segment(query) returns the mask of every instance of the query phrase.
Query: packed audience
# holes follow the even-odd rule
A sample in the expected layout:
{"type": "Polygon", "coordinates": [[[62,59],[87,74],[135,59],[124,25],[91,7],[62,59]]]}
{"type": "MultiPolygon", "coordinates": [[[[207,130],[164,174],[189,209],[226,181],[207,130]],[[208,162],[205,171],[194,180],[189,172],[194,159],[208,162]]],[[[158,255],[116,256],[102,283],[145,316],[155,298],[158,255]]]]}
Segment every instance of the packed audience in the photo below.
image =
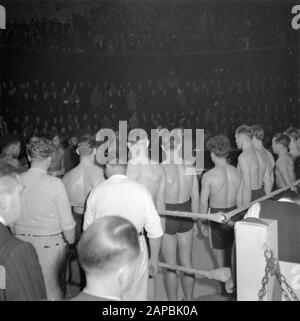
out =
{"type": "Polygon", "coordinates": [[[2,112],[0,120],[0,135],[8,132],[21,135],[23,140],[27,140],[33,135],[53,136],[59,134],[69,139],[74,135],[78,137],[85,133],[94,134],[102,127],[118,129],[119,120],[128,120],[128,130],[137,127],[142,127],[148,131],[152,128],[165,127],[204,128],[207,138],[212,134],[227,134],[233,143],[233,133],[238,124],[256,122],[264,125],[266,142],[270,146],[272,133],[282,131],[291,126],[297,126],[297,109],[300,102],[293,93],[299,84],[299,79],[295,76],[275,74],[261,75],[257,74],[247,77],[237,76],[227,69],[207,69],[205,73],[199,76],[199,81],[180,80],[173,71],[164,79],[147,81],[142,83],[132,81],[122,82],[111,81],[78,83],[69,81],[64,82],[26,81],[8,81],[0,84],[0,101],[2,108],[2,112]]]}
{"type": "Polygon", "coordinates": [[[85,13],[74,13],[71,21],[64,21],[53,19],[40,19],[36,16],[29,21],[8,21],[8,28],[1,33],[1,43],[7,45],[19,48],[41,49],[70,52],[96,52],[112,54],[119,53],[164,52],[179,52],[229,50],[247,50],[255,48],[278,47],[297,45],[297,36],[290,26],[290,18],[291,4],[279,1],[278,2],[262,3],[255,2],[249,3],[227,2],[175,1],[102,1],[85,13]]]}

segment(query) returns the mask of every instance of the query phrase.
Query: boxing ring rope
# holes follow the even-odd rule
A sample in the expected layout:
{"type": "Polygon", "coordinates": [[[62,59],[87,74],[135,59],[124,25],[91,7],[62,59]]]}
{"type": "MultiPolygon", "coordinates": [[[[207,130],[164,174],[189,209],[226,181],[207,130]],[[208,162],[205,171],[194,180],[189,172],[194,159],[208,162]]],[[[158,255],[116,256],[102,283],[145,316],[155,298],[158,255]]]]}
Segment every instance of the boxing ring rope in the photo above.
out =
{"type": "MultiPolygon", "coordinates": [[[[175,211],[169,211],[165,210],[160,212],[160,215],[164,216],[168,216],[190,218],[194,220],[208,220],[223,224],[228,224],[232,226],[235,224],[233,221],[229,221],[232,217],[248,209],[254,204],[268,199],[300,184],[300,180],[296,180],[296,181],[292,183],[274,191],[269,194],[257,199],[246,206],[244,206],[226,213],[207,214],[175,211]]],[[[180,271],[188,274],[201,275],[209,279],[214,279],[225,283],[231,279],[231,272],[230,268],[225,267],[217,269],[209,270],[199,270],[185,267],[177,265],[170,265],[159,261],[158,266],[164,268],[176,271],[180,271]]]]}
{"type": "MultiPolygon", "coordinates": [[[[300,184],[300,180],[296,180],[296,181],[292,183],[274,191],[269,194],[257,199],[245,206],[236,209],[226,213],[219,212],[214,214],[200,213],[196,213],[176,211],[167,211],[169,210],[160,211],[160,215],[165,216],[181,217],[194,219],[195,220],[208,220],[226,224],[232,217],[249,208],[256,203],[266,200],[287,190],[296,186],[300,184]]],[[[229,222],[230,225],[234,222],[229,222]]]]}
{"type": "Polygon", "coordinates": [[[180,266],[176,265],[170,265],[159,261],[158,266],[164,268],[183,272],[187,274],[200,275],[205,277],[209,279],[212,279],[224,282],[224,283],[228,281],[231,277],[231,275],[230,268],[225,267],[217,269],[209,270],[199,270],[180,266]]]}

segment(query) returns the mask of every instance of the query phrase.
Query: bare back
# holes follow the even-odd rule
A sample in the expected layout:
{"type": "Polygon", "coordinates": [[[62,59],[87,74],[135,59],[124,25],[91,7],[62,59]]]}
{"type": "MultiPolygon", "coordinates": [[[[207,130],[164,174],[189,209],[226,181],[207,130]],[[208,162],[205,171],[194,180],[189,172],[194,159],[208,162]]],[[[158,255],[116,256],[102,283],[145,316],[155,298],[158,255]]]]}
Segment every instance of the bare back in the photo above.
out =
{"type": "Polygon", "coordinates": [[[236,205],[237,194],[240,186],[241,180],[241,176],[239,171],[234,167],[229,164],[225,166],[217,166],[215,167],[205,174],[209,183],[210,193],[210,207],[217,208],[228,208],[232,207],[236,205]]]}
{"type": "Polygon", "coordinates": [[[154,162],[150,162],[147,164],[138,164],[140,163],[134,164],[129,161],[127,169],[127,176],[131,179],[135,181],[144,185],[148,190],[152,196],[154,202],[157,207],[158,198],[163,197],[164,199],[164,195],[160,195],[165,188],[161,185],[165,183],[165,173],[163,169],[160,164],[154,162]]]}
{"type": "Polygon", "coordinates": [[[239,168],[242,169],[242,180],[246,180],[245,173],[247,171],[248,178],[250,181],[250,186],[252,190],[256,190],[260,189],[263,185],[264,178],[267,167],[267,162],[266,158],[261,151],[254,148],[243,152],[239,157],[239,168]]]}
{"type": "Polygon", "coordinates": [[[166,203],[172,204],[183,203],[190,199],[193,191],[193,185],[194,175],[190,175],[189,171],[190,169],[189,167],[182,164],[170,164],[162,163],[165,170],[167,179],[166,203]]]}
{"type": "Polygon", "coordinates": [[[294,167],[294,159],[292,155],[288,154],[281,156],[277,159],[276,164],[275,174],[276,178],[276,184],[278,188],[283,187],[295,181],[296,180],[295,176],[294,167]]]}
{"type": "Polygon", "coordinates": [[[71,204],[75,207],[83,207],[89,194],[92,189],[104,181],[104,177],[103,170],[99,167],[95,165],[91,164],[92,165],[87,165],[79,164],[79,165],[67,173],[63,178],[63,182],[66,188],[69,198],[71,204]]]}

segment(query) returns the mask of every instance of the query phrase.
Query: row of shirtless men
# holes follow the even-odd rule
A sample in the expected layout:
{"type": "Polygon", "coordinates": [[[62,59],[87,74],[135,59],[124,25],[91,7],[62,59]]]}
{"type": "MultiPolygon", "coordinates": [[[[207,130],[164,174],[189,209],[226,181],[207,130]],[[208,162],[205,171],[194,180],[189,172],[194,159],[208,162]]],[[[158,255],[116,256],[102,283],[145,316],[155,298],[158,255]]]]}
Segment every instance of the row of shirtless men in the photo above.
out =
{"type": "MultiPolygon", "coordinates": [[[[294,163],[295,157],[290,153],[291,139],[288,135],[281,133],[275,135],[272,141],[272,147],[273,153],[278,155],[276,163],[272,153],[263,146],[264,131],[262,127],[257,125],[252,126],[242,125],[235,131],[236,146],[243,151],[239,156],[237,167],[230,165],[227,159],[231,149],[229,139],[223,135],[211,137],[207,142],[206,148],[210,151],[210,157],[214,164],[213,168],[200,174],[201,189],[199,185],[199,172],[191,172],[193,165],[184,162],[180,164],[174,160],[182,155],[178,155],[178,147],[182,142],[179,136],[167,142],[163,148],[165,152],[165,160],[160,164],[149,160],[149,139],[141,137],[138,141],[128,143],[131,158],[127,164],[125,173],[129,179],[144,185],[151,194],[158,213],[163,210],[192,212],[199,213],[225,213],[249,203],[271,192],[275,187],[280,188],[295,181],[294,163]]],[[[173,265],[177,265],[177,245],[181,265],[192,268],[192,252],[193,234],[194,228],[208,238],[219,268],[230,265],[229,258],[234,238],[233,229],[224,225],[212,222],[208,223],[203,221],[196,225],[192,219],[166,216],[160,216],[164,232],[162,243],[161,252],[166,263],[173,265]]],[[[79,140],[77,151],[80,156],[80,164],[65,175],[63,181],[67,190],[75,219],[78,224],[77,229],[77,238],[80,238],[85,214],[85,205],[91,191],[105,180],[105,174],[102,168],[94,164],[97,157],[97,150],[95,142],[89,138],[84,137],[79,140]]],[[[177,277],[175,271],[166,271],[166,292],[169,300],[176,300],[177,284],[177,277]]],[[[184,295],[186,299],[191,299],[193,295],[194,279],[191,275],[185,274],[182,281],[184,295]]]]}

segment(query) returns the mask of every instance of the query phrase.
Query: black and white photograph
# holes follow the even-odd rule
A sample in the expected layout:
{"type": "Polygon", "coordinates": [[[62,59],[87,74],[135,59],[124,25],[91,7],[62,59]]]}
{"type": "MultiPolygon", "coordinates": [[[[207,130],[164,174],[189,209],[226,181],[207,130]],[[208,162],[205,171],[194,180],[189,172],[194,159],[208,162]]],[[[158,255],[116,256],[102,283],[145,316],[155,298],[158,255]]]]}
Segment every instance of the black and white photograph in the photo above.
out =
{"type": "Polygon", "coordinates": [[[71,301],[100,301],[96,315],[104,319],[108,317],[140,318],[149,317],[199,317],[206,301],[300,301],[300,1],[280,0],[0,0],[0,301],[33,301],[37,302],[63,301],[63,309],[71,301]]]}

